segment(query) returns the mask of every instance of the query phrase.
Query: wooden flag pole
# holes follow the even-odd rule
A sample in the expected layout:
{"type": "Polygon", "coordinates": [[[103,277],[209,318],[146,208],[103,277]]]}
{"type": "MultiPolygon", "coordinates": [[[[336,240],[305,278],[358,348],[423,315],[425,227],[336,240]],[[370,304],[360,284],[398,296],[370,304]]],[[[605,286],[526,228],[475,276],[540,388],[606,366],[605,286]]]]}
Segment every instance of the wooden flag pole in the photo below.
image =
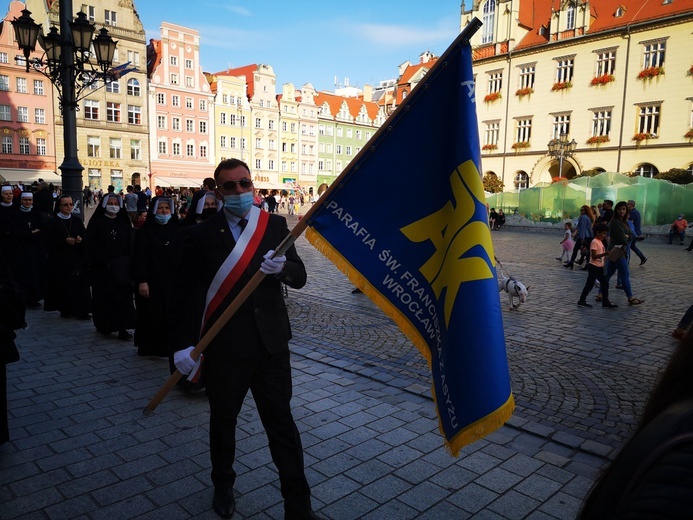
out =
{"type": "MultiPolygon", "coordinates": [[[[272,258],[284,255],[294,242],[306,229],[310,223],[314,214],[329,200],[332,193],[340,188],[348,176],[357,171],[362,160],[370,153],[374,152],[380,142],[397,122],[409,109],[409,104],[414,100],[418,91],[427,88],[426,81],[421,81],[407,97],[406,101],[399,105],[386,121],[376,132],[367,145],[358,153],[350,164],[331,184],[318,200],[298,222],[273,253],[272,258]]],[[[265,274],[258,270],[251,279],[224,311],[216,322],[203,336],[190,354],[192,359],[197,360],[199,356],[261,282],[265,274]]],[[[474,17],[426,75],[434,77],[433,72],[439,67],[443,66],[455,47],[459,45],[468,44],[469,40],[483,24],[474,17]]],[[[144,415],[151,415],[168,393],[184,375],[177,369],[143,410],[144,415]]]]}
{"type": "MultiPolygon", "coordinates": [[[[262,281],[266,274],[258,270],[224,311],[219,318],[205,333],[194,348],[190,355],[192,359],[197,360],[202,352],[208,347],[210,343],[262,281]]],[[[144,415],[151,415],[170,391],[184,375],[180,371],[176,370],[143,410],[144,415]]],[[[272,258],[284,255],[294,242],[307,228],[307,222],[302,219],[297,224],[285,238],[275,251],[272,258]]],[[[306,214],[307,215],[316,208],[315,204],[306,214]]]]}

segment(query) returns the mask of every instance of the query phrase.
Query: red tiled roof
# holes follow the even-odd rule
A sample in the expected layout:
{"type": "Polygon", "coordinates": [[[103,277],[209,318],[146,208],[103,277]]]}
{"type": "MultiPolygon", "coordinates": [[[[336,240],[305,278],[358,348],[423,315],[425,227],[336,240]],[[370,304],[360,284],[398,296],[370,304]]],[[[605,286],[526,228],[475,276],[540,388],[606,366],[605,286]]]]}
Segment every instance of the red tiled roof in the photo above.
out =
{"type": "MultiPolygon", "coordinates": [[[[670,3],[664,5],[662,0],[601,0],[590,4],[590,24],[587,35],[616,29],[630,25],[664,18],[693,11],[693,0],[674,0],[670,3]],[[619,17],[614,16],[619,7],[623,8],[623,16],[619,17]]],[[[540,34],[541,27],[550,28],[552,3],[555,10],[559,9],[560,0],[521,0],[518,16],[518,22],[529,30],[514,49],[519,50],[533,47],[549,42],[549,36],[540,34]]]]}
{"type": "Polygon", "coordinates": [[[224,71],[214,73],[215,76],[233,76],[235,77],[244,76],[246,80],[247,90],[247,96],[250,101],[254,94],[254,73],[258,68],[258,64],[251,64],[237,68],[230,68],[224,71]]]}
{"type": "Polygon", "coordinates": [[[402,75],[398,80],[398,85],[410,84],[412,77],[420,70],[425,68],[427,72],[435,64],[438,58],[437,57],[431,59],[424,63],[420,63],[413,65],[409,65],[405,70],[402,75]]]}
{"type": "Polygon", "coordinates": [[[328,92],[317,92],[314,98],[316,106],[321,107],[326,103],[329,105],[331,114],[334,118],[339,112],[343,102],[346,102],[350,115],[355,118],[359,115],[361,108],[365,105],[368,116],[372,120],[376,119],[378,112],[378,104],[371,102],[366,102],[359,98],[339,96],[328,92]]]}

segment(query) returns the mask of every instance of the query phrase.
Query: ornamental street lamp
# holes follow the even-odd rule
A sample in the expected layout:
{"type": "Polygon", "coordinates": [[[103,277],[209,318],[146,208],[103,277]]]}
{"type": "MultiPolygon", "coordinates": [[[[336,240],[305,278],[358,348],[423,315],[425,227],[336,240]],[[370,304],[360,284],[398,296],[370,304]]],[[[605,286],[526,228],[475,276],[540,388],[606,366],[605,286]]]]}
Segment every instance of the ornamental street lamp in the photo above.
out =
{"type": "Polygon", "coordinates": [[[72,15],[72,0],[60,0],[59,5],[60,32],[53,25],[46,36],[42,34],[41,25],[36,23],[31,16],[31,12],[24,9],[21,16],[12,21],[18,46],[24,55],[15,58],[17,62],[25,61],[27,73],[32,69],[47,77],[56,88],[63,121],[64,133],[64,159],[61,165],[63,192],[71,196],[74,202],[74,215],[82,219],[85,217],[81,208],[82,194],[82,168],[77,155],[77,138],[76,115],[79,103],[100,79],[104,85],[120,77],[110,68],[117,44],[103,27],[94,39],[95,25],[89,22],[85,13],[79,12],[74,21],[69,21],[72,15]],[[42,58],[30,58],[30,54],[35,51],[37,40],[45,54],[42,58]]]}
{"type": "Polygon", "coordinates": [[[565,133],[561,133],[558,139],[552,139],[548,144],[548,151],[549,155],[558,159],[559,161],[559,178],[562,177],[563,164],[566,157],[570,157],[574,154],[577,144],[575,140],[568,141],[568,135],[565,133]]]}

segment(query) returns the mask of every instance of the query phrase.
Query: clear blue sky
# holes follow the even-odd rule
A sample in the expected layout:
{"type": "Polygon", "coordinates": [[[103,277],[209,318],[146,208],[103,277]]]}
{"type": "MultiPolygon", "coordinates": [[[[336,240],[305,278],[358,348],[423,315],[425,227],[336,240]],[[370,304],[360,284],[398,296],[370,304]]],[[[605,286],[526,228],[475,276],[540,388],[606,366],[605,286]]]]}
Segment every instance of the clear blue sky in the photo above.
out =
{"type": "Polygon", "coordinates": [[[147,40],[160,37],[159,25],[165,21],[199,30],[201,38],[201,64],[204,71],[213,72],[254,63],[271,64],[277,77],[277,93],[281,93],[281,84],[290,82],[299,87],[309,81],[317,90],[333,90],[335,75],[342,84],[347,77],[351,85],[362,87],[366,83],[374,85],[380,81],[397,78],[397,66],[407,60],[415,63],[422,52],[428,50],[440,56],[459,33],[460,0],[429,0],[424,2],[412,0],[291,0],[283,2],[279,0],[200,0],[196,2],[180,0],[135,0],[135,5],[145,29],[147,40]]]}

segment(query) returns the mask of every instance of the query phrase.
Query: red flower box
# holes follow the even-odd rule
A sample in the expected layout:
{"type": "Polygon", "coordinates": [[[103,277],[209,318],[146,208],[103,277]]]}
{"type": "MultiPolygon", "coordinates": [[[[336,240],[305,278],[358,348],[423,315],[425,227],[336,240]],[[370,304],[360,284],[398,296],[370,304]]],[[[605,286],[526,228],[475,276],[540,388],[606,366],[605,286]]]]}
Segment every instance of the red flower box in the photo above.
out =
{"type": "Polygon", "coordinates": [[[517,90],[515,94],[517,96],[521,98],[522,97],[527,96],[533,93],[534,93],[534,89],[530,87],[526,87],[528,88],[522,88],[517,90]]]}
{"type": "Polygon", "coordinates": [[[689,139],[693,139],[693,128],[691,129],[689,129],[684,136],[685,138],[689,139]]]}
{"type": "Polygon", "coordinates": [[[601,85],[605,85],[611,82],[615,81],[615,77],[611,74],[603,74],[603,75],[592,78],[590,85],[593,86],[601,85]]]}
{"type": "Polygon", "coordinates": [[[638,142],[638,143],[644,140],[649,140],[652,136],[652,135],[648,133],[638,133],[633,136],[632,140],[638,142]]]}
{"type": "Polygon", "coordinates": [[[484,102],[488,103],[493,102],[501,98],[501,93],[499,92],[492,92],[494,93],[487,94],[484,99],[484,102]]]}
{"type": "Polygon", "coordinates": [[[586,142],[586,144],[590,145],[595,144],[600,144],[611,141],[609,137],[604,135],[599,135],[601,136],[593,136],[589,138],[586,142]]]}
{"type": "Polygon", "coordinates": [[[655,66],[656,67],[650,67],[642,70],[638,73],[637,78],[639,80],[650,79],[656,77],[660,75],[664,75],[664,68],[655,66]]]}
{"type": "Polygon", "coordinates": [[[551,89],[551,91],[555,91],[566,90],[572,87],[572,83],[571,81],[567,81],[565,82],[560,82],[554,83],[554,84],[551,89]]]}
{"type": "Polygon", "coordinates": [[[519,149],[529,148],[530,146],[530,142],[528,141],[520,141],[522,142],[517,142],[512,145],[512,149],[518,150],[519,149]]]}
{"type": "Polygon", "coordinates": [[[490,151],[497,150],[497,148],[498,148],[496,144],[486,144],[482,146],[482,150],[485,151],[490,151]]]}

